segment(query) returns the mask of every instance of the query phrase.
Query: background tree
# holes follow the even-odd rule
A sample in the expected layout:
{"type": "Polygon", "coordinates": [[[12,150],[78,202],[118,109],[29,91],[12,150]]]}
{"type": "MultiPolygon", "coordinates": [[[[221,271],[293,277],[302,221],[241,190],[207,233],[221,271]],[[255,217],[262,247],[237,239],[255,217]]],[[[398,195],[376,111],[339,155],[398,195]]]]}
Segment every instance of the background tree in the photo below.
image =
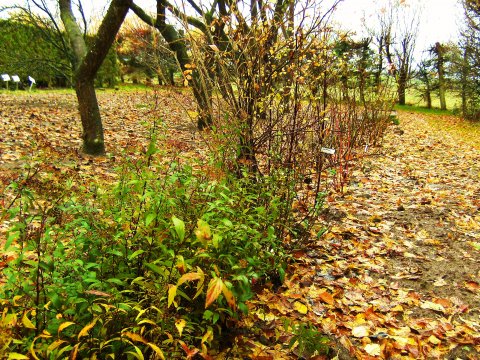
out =
{"type": "Polygon", "coordinates": [[[193,0],[184,5],[190,4],[192,11],[196,16],[189,16],[185,14],[172,4],[165,0],[156,0],[156,6],[157,10],[155,15],[151,15],[135,3],[131,5],[132,11],[143,21],[148,25],[155,27],[161,34],[171,50],[174,53],[182,71],[185,75],[186,80],[190,79],[189,83],[192,87],[194,96],[197,103],[198,119],[198,128],[201,130],[211,125],[212,121],[211,116],[211,91],[207,82],[199,80],[198,72],[191,68],[191,59],[188,53],[188,44],[186,39],[181,32],[172,25],[167,22],[167,16],[171,15],[186,21],[192,26],[204,33],[208,33],[208,24],[212,25],[214,18],[213,16],[219,4],[206,11],[193,0]]]}
{"type": "Polygon", "coordinates": [[[375,40],[378,55],[375,76],[377,86],[381,82],[382,74],[386,63],[386,69],[390,75],[394,77],[397,89],[397,100],[400,105],[405,105],[406,99],[406,91],[410,84],[414,71],[413,65],[414,61],[414,54],[420,17],[417,10],[410,7],[405,1],[399,0],[390,0],[386,7],[382,8],[377,19],[377,24],[367,30],[375,40]]]}
{"type": "MultiPolygon", "coordinates": [[[[112,0],[96,34],[88,34],[86,18],[80,0],[76,4],[81,21],[77,22],[72,6],[72,0],[59,0],[54,3],[58,5],[63,30],[55,14],[57,13],[46,0],[28,0],[26,7],[16,6],[14,8],[21,10],[25,17],[45,36],[41,39],[47,39],[49,44],[59,50],[70,63],[72,81],[74,85],[78,101],[83,131],[83,151],[88,154],[97,155],[105,153],[105,148],[102,123],[94,86],[95,78],[102,64],[131,5],[132,0],[112,0]],[[44,16],[37,15],[40,11],[44,16]]],[[[112,60],[111,64],[114,69],[116,65],[116,60],[112,60]]],[[[107,66],[104,72],[111,72],[107,66]]]]}
{"type": "Polygon", "coordinates": [[[434,46],[430,50],[430,52],[433,56],[434,61],[437,74],[438,88],[439,98],[440,100],[441,110],[445,110],[447,109],[445,96],[446,92],[446,86],[447,88],[445,75],[446,63],[447,59],[446,58],[447,48],[442,44],[436,42],[434,46]]]}
{"type": "Polygon", "coordinates": [[[123,26],[117,38],[117,43],[116,50],[123,67],[124,74],[132,74],[136,72],[140,72],[150,79],[157,76],[159,84],[164,84],[175,85],[174,74],[180,70],[173,52],[170,49],[163,37],[153,28],[144,24],[139,24],[136,22],[131,21],[123,26]]]}
{"type": "Polygon", "coordinates": [[[57,46],[61,41],[58,37],[58,33],[52,28],[50,23],[44,20],[41,27],[35,25],[30,22],[30,18],[21,13],[17,13],[6,19],[0,19],[0,42],[2,45],[0,48],[0,66],[3,72],[11,74],[18,74],[24,82],[29,75],[37,80],[37,84],[45,86],[59,86],[64,83],[71,84],[71,69],[69,61],[64,55],[63,51],[57,46]]]}
{"type": "Polygon", "coordinates": [[[459,46],[461,50],[461,55],[456,57],[456,65],[458,77],[461,83],[460,90],[462,101],[462,112],[464,117],[476,120],[480,119],[480,2],[473,0],[463,0],[465,25],[461,35],[459,46]]]}
{"type": "Polygon", "coordinates": [[[429,58],[421,61],[417,66],[416,77],[419,80],[419,84],[415,88],[421,93],[422,97],[426,103],[427,108],[430,109],[432,108],[432,95],[434,91],[435,87],[435,71],[433,62],[431,58],[429,58]]]}

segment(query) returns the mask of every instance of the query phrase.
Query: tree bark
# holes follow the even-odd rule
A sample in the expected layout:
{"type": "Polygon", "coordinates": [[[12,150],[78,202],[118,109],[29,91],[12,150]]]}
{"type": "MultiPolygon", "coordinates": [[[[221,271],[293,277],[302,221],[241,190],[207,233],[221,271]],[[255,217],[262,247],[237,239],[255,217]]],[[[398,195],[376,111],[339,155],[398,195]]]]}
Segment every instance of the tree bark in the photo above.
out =
{"type": "Polygon", "coordinates": [[[105,150],[104,142],[103,129],[99,108],[95,91],[93,78],[77,79],[75,85],[75,89],[78,101],[83,131],[82,140],[83,138],[83,151],[88,154],[95,155],[99,155],[104,154],[105,150]]]}

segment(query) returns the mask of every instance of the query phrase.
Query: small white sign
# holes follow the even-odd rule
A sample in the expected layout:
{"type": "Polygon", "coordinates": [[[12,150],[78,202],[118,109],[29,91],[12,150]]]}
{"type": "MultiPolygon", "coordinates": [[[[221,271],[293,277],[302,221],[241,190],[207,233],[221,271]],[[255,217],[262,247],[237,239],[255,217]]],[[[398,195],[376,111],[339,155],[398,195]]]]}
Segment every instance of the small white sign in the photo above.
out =
{"type": "Polygon", "coordinates": [[[36,83],[35,79],[30,76],[28,76],[28,79],[31,84],[35,84],[36,83]]]}
{"type": "Polygon", "coordinates": [[[10,81],[11,79],[9,75],[7,74],[2,74],[1,76],[3,81],[6,82],[10,81]]]}
{"type": "Polygon", "coordinates": [[[335,149],[322,147],[321,150],[321,152],[327,154],[331,155],[335,154],[335,149]]]}
{"type": "Polygon", "coordinates": [[[21,81],[18,75],[12,75],[11,80],[17,83],[19,83],[21,81]]]}

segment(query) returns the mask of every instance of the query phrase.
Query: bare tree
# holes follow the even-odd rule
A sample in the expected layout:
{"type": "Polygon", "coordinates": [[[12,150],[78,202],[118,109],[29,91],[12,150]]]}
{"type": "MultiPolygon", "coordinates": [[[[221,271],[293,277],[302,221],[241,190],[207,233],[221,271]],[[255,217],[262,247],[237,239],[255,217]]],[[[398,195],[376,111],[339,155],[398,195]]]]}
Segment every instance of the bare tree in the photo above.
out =
{"type": "Polygon", "coordinates": [[[404,1],[394,0],[390,0],[387,6],[381,10],[378,16],[377,25],[368,30],[376,41],[377,50],[378,55],[375,75],[376,85],[380,84],[385,62],[386,62],[388,71],[395,79],[397,86],[398,103],[405,106],[406,96],[406,90],[413,75],[413,68],[414,54],[420,18],[418,10],[409,7],[404,1]]]}

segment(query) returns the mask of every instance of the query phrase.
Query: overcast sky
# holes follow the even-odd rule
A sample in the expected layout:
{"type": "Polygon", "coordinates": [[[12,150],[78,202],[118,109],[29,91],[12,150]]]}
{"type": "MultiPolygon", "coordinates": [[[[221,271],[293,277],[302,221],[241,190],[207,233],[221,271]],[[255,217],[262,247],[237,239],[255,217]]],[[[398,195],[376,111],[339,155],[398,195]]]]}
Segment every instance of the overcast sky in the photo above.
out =
{"type": "MultiPolygon", "coordinates": [[[[458,31],[458,27],[462,19],[462,9],[460,4],[460,0],[398,0],[405,3],[409,7],[414,9],[421,8],[421,17],[417,43],[417,57],[420,56],[421,52],[437,41],[441,42],[454,41],[457,37],[458,31]]],[[[362,22],[364,18],[367,24],[375,23],[378,13],[390,0],[343,0],[338,7],[334,17],[335,21],[344,29],[353,31],[361,34],[363,27],[362,22]]],[[[97,17],[107,5],[110,2],[99,0],[83,0],[82,3],[87,11],[92,17],[97,17]]],[[[134,0],[143,6],[149,6],[153,9],[155,8],[155,0],[134,0]]],[[[25,0],[0,0],[0,5],[11,5],[17,3],[23,4],[25,0]]],[[[334,0],[323,0],[325,4],[334,0]]],[[[49,0],[53,3],[56,1],[49,0]]]]}
{"type": "MultiPolygon", "coordinates": [[[[455,41],[458,37],[459,25],[462,21],[462,8],[459,0],[405,0],[406,5],[414,9],[419,9],[420,19],[417,42],[417,54],[426,49],[436,42],[441,42],[455,41]]],[[[334,17],[336,22],[345,29],[349,29],[361,33],[363,28],[362,22],[363,18],[367,24],[374,24],[377,18],[377,14],[388,2],[388,0],[343,0],[338,7],[334,17]]]]}

